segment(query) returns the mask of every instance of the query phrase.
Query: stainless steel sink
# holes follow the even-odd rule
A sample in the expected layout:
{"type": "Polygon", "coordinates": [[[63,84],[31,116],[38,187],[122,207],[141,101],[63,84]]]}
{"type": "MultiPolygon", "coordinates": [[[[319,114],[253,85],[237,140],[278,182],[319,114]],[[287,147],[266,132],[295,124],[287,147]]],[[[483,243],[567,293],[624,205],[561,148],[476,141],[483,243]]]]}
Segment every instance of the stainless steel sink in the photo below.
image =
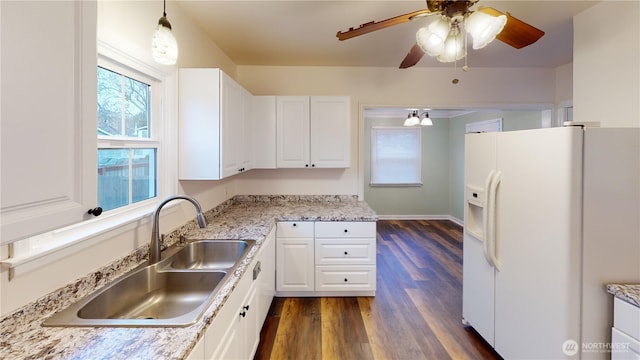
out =
{"type": "Polygon", "coordinates": [[[233,267],[235,263],[247,253],[255,241],[251,240],[200,240],[202,241],[189,242],[186,246],[171,257],[169,266],[175,269],[195,269],[218,270],[224,270],[233,267]]]}
{"type": "Polygon", "coordinates": [[[61,326],[152,327],[188,326],[196,322],[211,303],[234,270],[256,242],[252,240],[203,240],[192,242],[181,248],[177,246],[167,250],[168,257],[153,265],[144,265],[45,320],[42,326],[61,326]]]}

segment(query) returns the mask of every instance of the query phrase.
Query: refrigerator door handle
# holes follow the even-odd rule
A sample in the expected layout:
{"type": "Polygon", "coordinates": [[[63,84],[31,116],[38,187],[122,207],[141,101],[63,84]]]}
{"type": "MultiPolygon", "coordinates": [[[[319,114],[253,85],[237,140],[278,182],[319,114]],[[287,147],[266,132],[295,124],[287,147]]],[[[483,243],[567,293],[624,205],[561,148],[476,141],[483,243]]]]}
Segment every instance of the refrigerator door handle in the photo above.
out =
{"type": "Polygon", "coordinates": [[[495,171],[491,170],[486,179],[485,183],[484,196],[483,233],[483,246],[484,254],[485,258],[492,267],[496,265],[494,265],[492,257],[490,254],[490,240],[491,236],[490,219],[491,210],[490,199],[490,193],[491,185],[494,179],[495,171]]]}
{"type": "Polygon", "coordinates": [[[490,236],[488,237],[487,251],[491,259],[490,263],[494,266],[496,270],[500,271],[500,262],[497,256],[497,246],[495,226],[496,226],[496,208],[497,192],[499,185],[502,180],[502,175],[500,171],[497,171],[492,178],[490,185],[488,202],[489,202],[488,227],[490,236]]]}

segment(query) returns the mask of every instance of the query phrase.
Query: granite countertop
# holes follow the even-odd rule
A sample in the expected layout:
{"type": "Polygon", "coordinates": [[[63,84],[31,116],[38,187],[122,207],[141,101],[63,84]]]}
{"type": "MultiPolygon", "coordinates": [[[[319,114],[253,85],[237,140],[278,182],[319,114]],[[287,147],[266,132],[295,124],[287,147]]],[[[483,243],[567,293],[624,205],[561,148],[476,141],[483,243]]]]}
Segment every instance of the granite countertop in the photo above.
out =
{"type": "Polygon", "coordinates": [[[376,213],[365,203],[357,201],[354,196],[238,196],[205,213],[208,226],[200,230],[193,220],[165,236],[165,246],[171,246],[184,236],[188,239],[255,239],[257,243],[199,320],[193,326],[165,328],[44,327],[40,325],[45,318],[79,300],[143,263],[148,257],[148,246],[143,246],[129,255],[103,267],[98,270],[3,317],[0,321],[0,359],[9,359],[182,359],[187,357],[225,302],[277,221],[377,221],[376,213]]]}
{"type": "Polygon", "coordinates": [[[612,294],[616,297],[640,308],[640,284],[607,284],[607,291],[612,294]]]}

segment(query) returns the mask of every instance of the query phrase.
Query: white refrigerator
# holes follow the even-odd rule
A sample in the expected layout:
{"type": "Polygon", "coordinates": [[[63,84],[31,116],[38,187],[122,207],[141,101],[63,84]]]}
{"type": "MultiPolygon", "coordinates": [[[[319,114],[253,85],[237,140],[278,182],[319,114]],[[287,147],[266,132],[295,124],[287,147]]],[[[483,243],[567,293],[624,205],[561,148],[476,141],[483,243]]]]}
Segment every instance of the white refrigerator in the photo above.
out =
{"type": "Polygon", "coordinates": [[[473,327],[504,359],[607,359],[611,354],[596,349],[594,344],[610,342],[613,302],[605,287],[606,283],[640,283],[640,129],[567,127],[492,133],[467,134],[465,138],[465,203],[463,247],[463,321],[473,327]]]}

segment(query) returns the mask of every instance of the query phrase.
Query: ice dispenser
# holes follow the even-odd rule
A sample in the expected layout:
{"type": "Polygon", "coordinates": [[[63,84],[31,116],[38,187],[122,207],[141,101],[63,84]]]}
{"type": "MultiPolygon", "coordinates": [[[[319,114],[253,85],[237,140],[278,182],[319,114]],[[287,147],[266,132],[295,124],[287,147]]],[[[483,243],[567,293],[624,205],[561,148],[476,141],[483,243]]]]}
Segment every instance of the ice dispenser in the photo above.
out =
{"type": "Polygon", "coordinates": [[[480,240],[484,240],[483,222],[484,210],[485,206],[484,201],[484,189],[467,185],[465,197],[466,201],[465,218],[465,226],[468,233],[480,240]]]}

